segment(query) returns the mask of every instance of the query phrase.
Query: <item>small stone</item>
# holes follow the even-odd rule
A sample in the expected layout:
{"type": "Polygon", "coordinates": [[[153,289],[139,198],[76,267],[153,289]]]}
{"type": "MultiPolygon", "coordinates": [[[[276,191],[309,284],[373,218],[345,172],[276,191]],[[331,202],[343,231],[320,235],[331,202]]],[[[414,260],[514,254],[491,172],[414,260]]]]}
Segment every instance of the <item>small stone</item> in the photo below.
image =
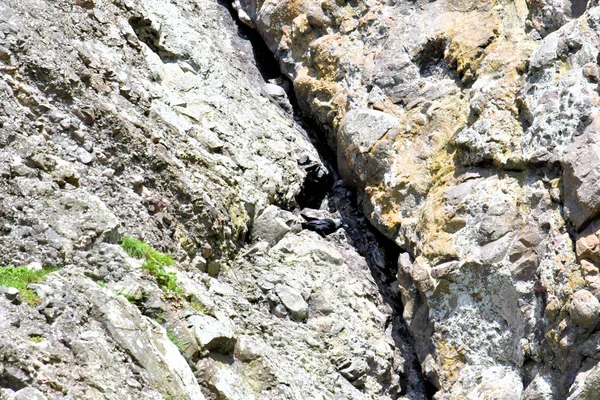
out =
{"type": "Polygon", "coordinates": [[[275,285],[271,282],[263,278],[259,278],[257,282],[258,287],[262,290],[266,292],[270,291],[270,290],[274,289],[275,285]]]}
{"type": "Polygon", "coordinates": [[[333,307],[330,301],[321,293],[311,298],[311,303],[315,310],[317,312],[324,315],[329,315],[334,311],[333,307]]]}
{"type": "Polygon", "coordinates": [[[581,237],[576,241],[576,252],[578,259],[582,259],[587,258],[591,260],[596,260],[600,261],[600,242],[598,239],[597,235],[594,233],[589,235],[581,237]]]}
{"type": "Polygon", "coordinates": [[[569,309],[571,318],[575,324],[585,328],[591,328],[597,325],[600,318],[600,302],[593,294],[586,290],[584,289],[578,291],[573,295],[569,309]]]}
{"type": "Polygon", "coordinates": [[[202,248],[202,253],[204,258],[207,259],[211,257],[213,253],[213,250],[210,244],[209,243],[205,243],[202,248]]]}
{"type": "Polygon", "coordinates": [[[281,209],[275,206],[271,205],[264,210],[255,220],[252,232],[252,240],[254,241],[263,240],[273,245],[280,241],[286,234],[292,230],[292,226],[296,223],[296,216],[289,212],[281,209]]]}
{"type": "Polygon", "coordinates": [[[599,272],[597,267],[593,264],[590,262],[586,260],[581,260],[581,262],[580,263],[585,276],[597,276],[599,272]]]}
{"type": "Polygon", "coordinates": [[[207,270],[207,262],[202,256],[198,255],[191,261],[191,268],[194,269],[201,270],[199,271],[206,272],[207,270]]]}
{"type": "Polygon", "coordinates": [[[114,176],[115,170],[111,168],[107,168],[102,171],[102,176],[109,178],[112,178],[114,176]]]}
{"type": "Polygon", "coordinates": [[[593,82],[597,82],[600,74],[599,68],[597,64],[595,63],[588,63],[583,66],[583,73],[586,78],[593,82]]]}
{"type": "Polygon", "coordinates": [[[135,175],[131,177],[131,182],[134,187],[134,188],[138,188],[142,186],[144,184],[145,180],[143,176],[141,175],[135,175]]]}
{"type": "Polygon", "coordinates": [[[302,321],[308,319],[309,312],[308,305],[298,290],[283,284],[279,284],[275,286],[275,291],[282,303],[292,316],[294,318],[302,321]]]}
{"type": "Polygon", "coordinates": [[[548,303],[545,309],[544,313],[546,317],[551,323],[554,322],[560,310],[560,304],[557,298],[553,296],[549,298],[548,303]]]}
{"type": "Polygon", "coordinates": [[[196,314],[188,317],[189,328],[193,333],[200,348],[207,351],[212,351],[227,355],[233,351],[237,341],[234,333],[230,326],[215,318],[207,315],[200,315],[196,314]]]}
{"type": "Polygon", "coordinates": [[[90,10],[88,9],[92,9],[96,6],[95,5],[94,1],[86,0],[75,0],[74,4],[78,6],[90,10]]]}
{"type": "Polygon", "coordinates": [[[43,269],[43,265],[41,262],[37,261],[33,261],[27,265],[28,268],[33,271],[39,271],[43,269]]]}
{"type": "Polygon", "coordinates": [[[0,287],[0,292],[3,293],[7,300],[14,302],[18,301],[19,294],[19,290],[13,287],[0,287]]]}
{"type": "Polygon", "coordinates": [[[349,358],[343,360],[338,366],[338,370],[342,376],[346,377],[345,378],[356,386],[356,382],[363,376],[369,368],[367,363],[363,359],[349,358]]]}
{"type": "Polygon", "coordinates": [[[93,242],[91,237],[87,235],[82,235],[82,236],[78,238],[77,242],[74,243],[74,248],[79,250],[83,250],[88,248],[93,242]]]}
{"type": "Polygon", "coordinates": [[[25,387],[15,393],[15,400],[45,400],[48,398],[40,391],[32,387],[25,387]]]}
{"type": "Polygon", "coordinates": [[[64,130],[71,129],[69,128],[73,127],[72,121],[68,118],[66,118],[59,122],[60,127],[64,130]]]}
{"type": "Polygon", "coordinates": [[[529,251],[517,261],[511,264],[511,270],[513,277],[519,280],[526,281],[532,278],[538,267],[539,263],[539,259],[536,253],[532,251],[529,251]]]}
{"type": "Polygon", "coordinates": [[[271,312],[274,316],[282,319],[287,317],[288,316],[288,312],[286,308],[281,304],[277,304],[272,310],[271,312]]]}
{"type": "Polygon", "coordinates": [[[57,163],[55,159],[51,157],[46,154],[41,154],[41,153],[33,156],[31,159],[35,165],[37,167],[43,170],[48,172],[54,170],[54,167],[55,169],[57,163]]]}
{"type": "Polygon", "coordinates": [[[93,123],[96,119],[96,113],[93,107],[87,106],[85,106],[80,109],[78,116],[86,125],[89,125],[93,123]]]}
{"type": "Polygon", "coordinates": [[[217,260],[213,261],[210,261],[206,267],[206,271],[209,275],[214,277],[218,275],[221,269],[222,262],[217,260]]]}
{"type": "Polygon", "coordinates": [[[244,362],[249,362],[258,358],[262,356],[262,352],[261,345],[258,340],[253,338],[249,336],[241,336],[238,340],[235,347],[234,354],[238,359],[244,362]]]}
{"type": "Polygon", "coordinates": [[[270,96],[277,97],[284,97],[287,95],[286,94],[285,90],[281,87],[277,85],[269,83],[265,83],[265,90],[270,96]]]}
{"type": "Polygon", "coordinates": [[[382,103],[374,103],[372,106],[373,109],[379,111],[385,111],[385,105],[382,103]]]}
{"type": "Polygon", "coordinates": [[[71,135],[73,139],[80,143],[84,143],[86,136],[84,131],[80,130],[74,130],[71,135]]]}
{"type": "Polygon", "coordinates": [[[83,148],[78,148],[76,152],[76,156],[78,160],[84,164],[88,164],[92,162],[93,158],[92,154],[83,148]]]}

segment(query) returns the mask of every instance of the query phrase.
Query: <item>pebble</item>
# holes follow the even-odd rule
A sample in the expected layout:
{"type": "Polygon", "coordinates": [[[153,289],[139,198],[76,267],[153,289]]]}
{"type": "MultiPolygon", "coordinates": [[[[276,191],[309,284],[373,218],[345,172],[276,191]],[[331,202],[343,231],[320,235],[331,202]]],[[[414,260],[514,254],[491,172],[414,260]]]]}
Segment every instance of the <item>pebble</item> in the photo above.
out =
{"type": "Polygon", "coordinates": [[[88,164],[92,162],[93,160],[93,155],[83,148],[78,148],[76,152],[76,156],[78,160],[84,164],[88,164]]]}

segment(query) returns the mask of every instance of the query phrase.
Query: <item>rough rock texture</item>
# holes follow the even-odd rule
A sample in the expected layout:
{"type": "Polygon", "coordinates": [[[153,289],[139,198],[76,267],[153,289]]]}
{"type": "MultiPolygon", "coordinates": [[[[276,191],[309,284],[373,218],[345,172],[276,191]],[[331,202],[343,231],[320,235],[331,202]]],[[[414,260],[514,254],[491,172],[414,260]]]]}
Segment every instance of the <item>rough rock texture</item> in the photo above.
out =
{"type": "Polygon", "coordinates": [[[267,62],[258,42],[254,48],[234,22],[225,3],[213,0],[5,0],[0,5],[0,265],[57,268],[43,281],[24,289],[0,288],[0,397],[8,399],[106,398],[111,399],[399,399],[594,399],[600,390],[600,196],[599,95],[600,9],[594,0],[411,1],[295,0],[234,1],[230,7],[240,20],[261,35],[288,81],[267,62]],[[174,256],[174,264],[156,269],[155,259],[133,259],[118,244],[126,234],[174,256]],[[296,103],[335,154],[317,150],[294,108],[296,103]],[[307,221],[327,218],[342,221],[342,228],[325,236],[303,228],[307,221]]]}
{"type": "Polygon", "coordinates": [[[377,287],[388,277],[386,252],[353,207],[352,192],[340,182],[331,190],[333,178],[302,127],[294,119],[285,80],[264,81],[250,42],[240,34],[226,6],[218,2],[122,0],[8,0],[0,4],[0,265],[57,268],[44,281],[28,286],[39,299],[30,305],[16,288],[0,288],[0,399],[336,399],[425,398],[425,386],[408,332],[399,315],[397,292],[377,287]],[[142,239],[158,250],[173,254],[175,264],[149,274],[152,264],[130,257],[119,245],[124,235],[142,239]],[[301,207],[322,208],[303,212],[325,218],[349,218],[347,234],[343,229],[326,238],[302,229],[301,207]],[[372,278],[370,267],[378,269],[379,279],[372,278]]]}
{"type": "Polygon", "coordinates": [[[363,2],[322,0],[241,1],[237,5],[278,58],[285,74],[292,80],[298,101],[305,113],[324,126],[328,143],[337,151],[338,168],[345,181],[357,188],[361,205],[372,224],[403,249],[398,265],[398,283],[404,306],[404,317],[415,340],[417,355],[428,379],[439,389],[435,398],[584,398],[598,392],[596,350],[598,252],[597,221],[599,217],[597,130],[600,33],[600,10],[594,1],[433,1],[363,2]]]}

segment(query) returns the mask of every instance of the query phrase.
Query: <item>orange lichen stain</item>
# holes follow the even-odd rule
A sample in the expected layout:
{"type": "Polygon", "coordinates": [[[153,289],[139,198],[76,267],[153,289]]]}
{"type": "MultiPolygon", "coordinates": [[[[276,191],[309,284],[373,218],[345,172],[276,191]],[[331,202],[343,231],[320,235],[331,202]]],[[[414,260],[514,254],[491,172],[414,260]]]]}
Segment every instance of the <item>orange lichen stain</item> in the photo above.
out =
{"type": "Polygon", "coordinates": [[[463,350],[455,346],[445,339],[438,338],[434,342],[436,358],[440,366],[439,377],[440,375],[440,381],[445,385],[443,386],[450,385],[458,379],[466,361],[465,355],[463,350]]]}
{"type": "Polygon", "coordinates": [[[376,204],[381,210],[380,214],[382,222],[390,229],[394,228],[402,222],[402,216],[399,207],[399,203],[397,198],[395,198],[393,191],[386,190],[387,188],[379,186],[370,186],[365,188],[365,193],[372,204],[376,204]]]}
{"type": "Polygon", "coordinates": [[[491,14],[480,12],[474,12],[467,14],[458,14],[456,17],[462,21],[458,24],[453,24],[452,28],[446,32],[449,44],[445,57],[449,65],[455,68],[462,78],[462,82],[471,82],[477,79],[477,71],[487,53],[486,49],[495,39],[497,35],[499,22],[497,18],[491,14]],[[470,29],[463,29],[467,25],[470,29]]]}
{"type": "Polygon", "coordinates": [[[321,123],[328,124],[336,131],[349,106],[345,91],[339,83],[335,82],[330,82],[309,76],[307,67],[299,71],[298,77],[294,81],[294,87],[298,97],[308,105],[311,112],[321,123]]]}

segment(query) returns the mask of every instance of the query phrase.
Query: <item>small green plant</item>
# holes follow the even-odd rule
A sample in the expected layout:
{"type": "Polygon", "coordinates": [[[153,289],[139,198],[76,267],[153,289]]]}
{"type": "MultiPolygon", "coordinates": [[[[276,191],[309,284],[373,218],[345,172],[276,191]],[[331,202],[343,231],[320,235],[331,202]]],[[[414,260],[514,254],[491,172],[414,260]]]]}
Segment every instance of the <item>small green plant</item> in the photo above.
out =
{"type": "Polygon", "coordinates": [[[114,292],[115,295],[118,296],[122,295],[124,297],[131,303],[135,303],[136,299],[134,295],[128,294],[130,293],[125,292],[126,287],[122,286],[124,287],[122,287],[114,292]]]}
{"type": "Polygon", "coordinates": [[[106,288],[104,289],[108,288],[108,285],[105,283],[101,281],[97,281],[98,286],[102,287],[100,288],[106,288]]]}
{"type": "Polygon", "coordinates": [[[31,306],[39,305],[41,300],[34,291],[28,288],[28,284],[39,282],[50,273],[55,271],[55,269],[45,267],[39,270],[34,271],[26,267],[20,267],[9,266],[5,267],[0,267],[0,286],[13,287],[19,290],[22,298],[25,302],[31,306]]]}
{"type": "Polygon", "coordinates": [[[180,352],[183,352],[187,347],[190,343],[190,341],[183,341],[178,338],[177,337],[173,328],[168,326],[167,331],[167,335],[173,344],[174,343],[180,352]]]}
{"type": "Polygon", "coordinates": [[[158,284],[165,290],[176,292],[180,290],[175,273],[166,271],[165,267],[174,265],[174,261],[170,255],[163,253],[157,251],[144,242],[127,236],[122,238],[121,246],[130,256],[138,258],[144,258],[145,262],[142,264],[142,268],[146,270],[156,278],[158,284]]]}
{"type": "Polygon", "coordinates": [[[172,265],[172,259],[170,264],[165,264],[155,259],[149,258],[141,267],[147,271],[156,278],[158,284],[164,289],[173,291],[177,291],[178,287],[176,275],[174,272],[167,272],[163,267],[172,265]]]}
{"type": "Polygon", "coordinates": [[[33,334],[29,336],[29,340],[36,343],[39,343],[45,340],[44,336],[38,335],[33,334]]]}
{"type": "Polygon", "coordinates": [[[190,307],[196,311],[197,311],[202,314],[207,314],[208,310],[206,306],[195,299],[193,299],[193,300],[189,302],[190,307]]]}
{"type": "Polygon", "coordinates": [[[121,243],[122,248],[131,256],[137,258],[141,258],[146,257],[147,254],[153,250],[149,245],[142,241],[132,238],[128,236],[124,236],[121,243]]]}

